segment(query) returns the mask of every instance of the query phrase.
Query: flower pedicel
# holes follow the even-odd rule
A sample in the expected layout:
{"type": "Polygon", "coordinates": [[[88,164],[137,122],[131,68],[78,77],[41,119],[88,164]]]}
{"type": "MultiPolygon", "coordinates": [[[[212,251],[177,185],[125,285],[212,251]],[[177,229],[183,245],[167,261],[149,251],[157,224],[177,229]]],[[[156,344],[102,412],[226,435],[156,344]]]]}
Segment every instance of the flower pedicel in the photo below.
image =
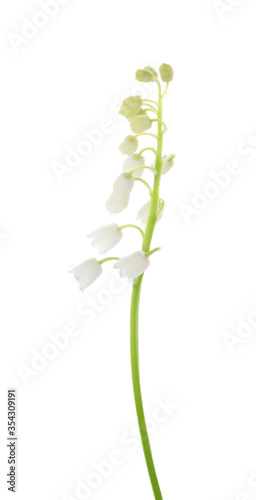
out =
{"type": "Polygon", "coordinates": [[[139,367],[138,340],[138,322],[141,287],[144,274],[150,264],[150,256],[160,249],[159,247],[151,249],[151,243],[156,223],[161,217],[165,203],[160,197],[160,186],[162,175],[167,173],[173,167],[175,154],[163,155],[163,138],[167,128],[163,120],[163,99],[173,78],[173,68],[167,64],[162,64],[159,69],[160,77],[165,86],[164,91],[157,72],[150,65],[136,71],[136,79],[141,82],[155,82],[158,90],[158,101],[143,99],[139,96],[131,96],[125,99],[121,105],[120,112],[129,122],[133,135],[128,135],[119,147],[120,152],[127,156],[123,164],[122,172],[113,184],[113,191],[105,206],[111,214],[120,213],[128,206],[131,192],[138,182],[143,183],[149,192],[149,201],[138,210],[138,219],[145,229],[135,224],[127,224],[120,226],[114,223],[103,226],[88,235],[91,240],[92,246],[98,248],[100,254],[105,254],[120,242],[125,228],[132,228],[140,232],[142,239],[142,247],[130,255],[122,257],[105,257],[100,260],[94,258],[88,259],[79,265],[70,269],[78,283],[82,292],[101,275],[103,263],[110,261],[116,261],[114,267],[118,269],[121,277],[132,281],[132,290],[130,320],[130,348],[133,389],[138,422],[145,459],[155,500],[162,500],[162,496],[152,455],[144,413],[141,390],[139,367]],[[146,136],[157,143],[145,148],[138,152],[140,136],[146,136]],[[154,155],[153,161],[148,165],[142,154],[147,151],[154,155]],[[152,172],[152,186],[142,177],[147,170],[152,172]],[[156,133],[152,132],[154,126],[158,127],[156,133]]]}

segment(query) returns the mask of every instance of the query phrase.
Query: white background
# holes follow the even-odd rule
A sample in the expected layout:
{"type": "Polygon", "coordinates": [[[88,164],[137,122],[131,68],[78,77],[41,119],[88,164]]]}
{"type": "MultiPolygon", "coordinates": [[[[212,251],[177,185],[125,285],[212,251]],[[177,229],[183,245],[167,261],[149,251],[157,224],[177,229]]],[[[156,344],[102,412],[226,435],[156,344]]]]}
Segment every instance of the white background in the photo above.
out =
{"type": "MultiPolygon", "coordinates": [[[[153,498],[140,445],[134,452],[120,440],[136,423],[130,373],[129,350],[129,311],[130,285],[122,284],[112,275],[112,264],[106,264],[102,277],[82,295],[68,268],[91,256],[97,256],[86,239],[87,233],[106,222],[133,223],[140,206],[148,200],[146,190],[138,184],[128,211],[110,219],[103,208],[114,179],[120,171],[123,159],[117,148],[129,130],[126,122],[116,111],[122,97],[142,90],[150,99],[156,97],[153,89],[135,82],[135,70],[148,64],[157,68],[163,61],[174,66],[175,77],[165,104],[164,115],[169,128],[165,138],[165,153],[176,153],[175,167],[163,180],[162,193],[168,203],[153,244],[162,246],[162,252],[153,256],[143,285],[140,330],[141,372],[146,415],[151,418],[160,401],[168,399],[179,408],[163,423],[157,424],[151,436],[153,452],[164,499],[251,500],[256,499],[256,415],[255,392],[256,368],[256,275],[255,252],[256,175],[255,24],[256,5],[252,0],[221,2],[227,9],[221,13],[212,0],[140,2],[89,2],[70,0],[26,43],[15,48],[10,33],[21,35],[26,20],[36,19],[41,8],[36,0],[13,0],[1,3],[1,181],[0,185],[1,347],[1,499],[9,498],[5,480],[7,469],[6,433],[6,395],[8,387],[16,386],[18,394],[18,500],[77,500],[76,487],[78,478],[84,481],[94,471],[93,462],[104,462],[117,449],[123,461],[88,498],[117,500],[153,498]],[[52,165],[57,161],[64,164],[68,146],[76,148],[84,129],[89,133],[101,127],[103,120],[108,120],[108,131],[81,163],[58,179],[52,165]],[[41,371],[30,373],[26,384],[21,370],[30,369],[35,352],[42,354],[50,340],[48,335],[63,332],[72,321],[79,332],[41,371]],[[236,161],[236,175],[231,175],[228,187],[215,189],[215,199],[204,198],[203,207],[184,221],[184,205],[194,208],[196,190],[207,192],[210,175],[227,169],[227,164],[236,161]],[[101,297],[102,289],[108,290],[109,303],[93,314],[87,300],[101,297]],[[254,321],[254,327],[238,332],[241,319],[254,321]],[[110,291],[112,280],[121,291],[115,294],[110,291]],[[227,332],[233,336],[233,350],[227,340],[227,332]]],[[[140,248],[140,235],[127,229],[123,241],[112,253],[123,255],[140,248]]]]}

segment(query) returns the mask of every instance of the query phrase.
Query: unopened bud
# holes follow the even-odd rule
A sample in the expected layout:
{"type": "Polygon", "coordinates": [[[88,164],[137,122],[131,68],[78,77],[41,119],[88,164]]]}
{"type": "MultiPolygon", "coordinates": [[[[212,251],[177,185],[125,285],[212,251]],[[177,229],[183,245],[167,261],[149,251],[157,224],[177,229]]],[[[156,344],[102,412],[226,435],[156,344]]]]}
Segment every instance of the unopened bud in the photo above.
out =
{"type": "Polygon", "coordinates": [[[152,123],[148,115],[146,114],[140,114],[131,118],[130,121],[131,130],[135,133],[141,133],[150,128],[151,128],[152,124],[152,123]]]}
{"type": "Polygon", "coordinates": [[[160,74],[163,82],[169,82],[173,80],[173,77],[174,73],[173,69],[170,65],[166,64],[162,64],[159,69],[160,74]]]}
{"type": "Polygon", "coordinates": [[[145,68],[144,66],[144,70],[150,71],[156,79],[158,77],[158,73],[150,66],[146,66],[145,68]]]}
{"type": "Polygon", "coordinates": [[[120,114],[129,119],[131,117],[137,114],[139,111],[142,105],[142,100],[140,96],[130,96],[124,100],[119,111],[120,114]]]}
{"type": "Polygon", "coordinates": [[[153,81],[154,77],[152,72],[146,69],[138,69],[135,76],[138,81],[143,82],[149,82],[153,81]]]}

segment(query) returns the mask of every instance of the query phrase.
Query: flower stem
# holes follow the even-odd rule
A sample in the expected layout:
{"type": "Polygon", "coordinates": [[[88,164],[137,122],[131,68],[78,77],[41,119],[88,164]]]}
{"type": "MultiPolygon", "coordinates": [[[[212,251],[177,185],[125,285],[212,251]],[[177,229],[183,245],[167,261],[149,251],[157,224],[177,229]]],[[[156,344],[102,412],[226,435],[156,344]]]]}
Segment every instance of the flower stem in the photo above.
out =
{"type": "Polygon", "coordinates": [[[143,111],[146,112],[151,112],[149,111],[156,113],[154,114],[158,115],[158,110],[152,106],[151,107],[148,103],[147,107],[148,106],[147,108],[143,108],[143,111]]]}
{"type": "Polygon", "coordinates": [[[156,156],[156,152],[155,148],[151,147],[146,147],[142,149],[142,150],[137,153],[136,157],[139,158],[140,158],[143,153],[144,152],[148,150],[154,151],[153,152],[156,156]]]}
{"type": "Polygon", "coordinates": [[[132,224],[126,224],[118,227],[119,230],[123,230],[125,228],[134,228],[138,230],[141,234],[144,239],[144,232],[139,226],[132,224]]]}
{"type": "Polygon", "coordinates": [[[134,180],[140,182],[146,186],[150,194],[152,194],[152,190],[150,186],[144,179],[135,177],[134,180]]]}
{"type": "Polygon", "coordinates": [[[144,255],[146,255],[146,257],[150,257],[152,255],[156,252],[162,249],[160,248],[162,247],[158,247],[153,249],[144,255]]]}
{"type": "Polygon", "coordinates": [[[143,99],[143,103],[144,102],[148,103],[146,102],[151,103],[155,105],[158,106],[158,102],[157,102],[153,100],[147,99],[143,99]]]}
{"type": "MultiPolygon", "coordinates": [[[[130,341],[131,363],[134,397],[141,438],[145,459],[155,499],[156,500],[162,500],[162,496],[153,460],[146,424],[141,391],[139,365],[139,346],[138,337],[139,307],[143,273],[133,286],[131,301],[130,322],[130,341]]],[[[154,184],[151,197],[149,211],[142,247],[143,252],[149,253],[152,238],[158,214],[159,196],[161,176],[162,164],[163,134],[162,109],[162,102],[161,87],[158,82],[159,93],[158,128],[157,151],[155,168],[158,174],[154,179],[154,184]]]]}
{"type": "Polygon", "coordinates": [[[133,136],[134,138],[134,139],[141,136],[150,136],[156,139],[158,139],[158,136],[156,134],[145,132],[141,133],[140,133],[133,136]]]}
{"type": "Polygon", "coordinates": [[[137,415],[142,444],[148,471],[155,499],[158,500],[162,500],[162,496],[157,477],[153,460],[149,438],[146,424],[142,398],[140,382],[139,362],[138,329],[139,307],[141,287],[143,276],[142,274],[138,279],[136,285],[133,285],[133,289],[131,302],[130,321],[131,334],[130,339],[131,365],[134,395],[137,415]]]}
{"type": "Polygon", "coordinates": [[[137,172],[137,171],[142,169],[145,170],[143,169],[148,169],[154,173],[154,175],[156,175],[156,171],[154,167],[143,165],[141,166],[135,167],[135,168],[131,170],[127,173],[126,172],[126,177],[129,178],[133,175],[133,173],[137,172]]]}
{"type": "Polygon", "coordinates": [[[159,119],[159,118],[155,119],[151,119],[151,122],[157,122],[161,121],[162,125],[163,123],[164,128],[163,133],[165,133],[167,129],[167,125],[163,122],[164,121],[159,119]]]}
{"type": "Polygon", "coordinates": [[[169,86],[169,82],[167,82],[166,85],[164,92],[162,94],[162,100],[164,98],[168,91],[169,86]]]}
{"type": "Polygon", "coordinates": [[[120,257],[107,257],[105,258],[104,258],[98,261],[100,265],[101,265],[106,262],[114,260],[117,260],[118,262],[119,258],[120,257]]]}

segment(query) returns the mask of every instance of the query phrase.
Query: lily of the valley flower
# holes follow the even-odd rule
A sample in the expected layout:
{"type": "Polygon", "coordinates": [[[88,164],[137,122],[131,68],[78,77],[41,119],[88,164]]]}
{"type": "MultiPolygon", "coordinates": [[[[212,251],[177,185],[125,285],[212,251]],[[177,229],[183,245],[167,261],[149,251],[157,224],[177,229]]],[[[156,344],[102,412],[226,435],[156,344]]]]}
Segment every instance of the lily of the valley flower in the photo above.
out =
{"type": "Polygon", "coordinates": [[[94,258],[91,258],[86,260],[80,264],[76,266],[72,266],[70,270],[74,275],[75,279],[80,283],[79,289],[83,291],[99,277],[102,272],[102,268],[98,261],[94,258]]]}
{"type": "Polygon", "coordinates": [[[167,83],[173,80],[174,73],[173,68],[169,65],[164,63],[160,66],[159,70],[162,81],[167,83]]]}
{"type": "Polygon", "coordinates": [[[155,78],[159,77],[158,76],[158,74],[155,69],[150,66],[146,66],[145,68],[144,66],[144,70],[146,70],[150,71],[155,78]]]}
{"type": "Polygon", "coordinates": [[[133,188],[134,184],[134,179],[131,175],[131,177],[127,177],[126,173],[123,173],[119,175],[119,176],[115,181],[113,186],[113,190],[121,193],[128,194],[130,193],[133,188]]]}
{"type": "Polygon", "coordinates": [[[128,194],[120,193],[117,191],[113,191],[112,195],[110,197],[107,201],[106,204],[106,208],[110,214],[117,214],[123,211],[127,207],[129,203],[130,195],[128,194]]]}
{"type": "Polygon", "coordinates": [[[116,224],[112,223],[114,224],[109,224],[102,226],[88,235],[91,240],[91,247],[98,247],[99,253],[104,254],[108,252],[112,248],[121,240],[123,234],[116,224]]]}
{"type": "MultiPolygon", "coordinates": [[[[138,167],[146,165],[145,164],[145,158],[142,156],[139,157],[135,154],[133,154],[124,161],[123,166],[123,172],[129,172],[134,169],[138,167]]],[[[135,172],[132,175],[136,177],[140,177],[142,176],[144,171],[143,169],[140,169],[135,172]]]]}
{"type": "Polygon", "coordinates": [[[107,210],[112,214],[117,214],[124,210],[128,205],[131,191],[134,185],[134,179],[132,176],[128,178],[126,174],[122,173],[115,181],[113,187],[113,192],[109,199],[107,200],[106,205],[107,210]]]}
{"type": "Polygon", "coordinates": [[[146,113],[142,114],[138,114],[131,118],[130,119],[130,125],[131,129],[135,134],[139,134],[144,132],[152,127],[152,123],[150,118],[149,117],[146,113]]]}
{"type": "Polygon", "coordinates": [[[130,156],[137,151],[139,143],[137,138],[135,136],[129,135],[128,135],[120,145],[119,148],[120,152],[123,154],[130,156]]]}
{"type": "Polygon", "coordinates": [[[130,255],[119,259],[114,265],[114,267],[120,270],[120,276],[123,278],[127,278],[131,280],[138,278],[142,274],[143,274],[150,264],[150,261],[148,257],[146,257],[145,253],[141,251],[138,251],[130,255]]]}
{"type": "Polygon", "coordinates": [[[119,112],[121,114],[128,119],[130,119],[130,118],[138,113],[141,107],[143,102],[141,97],[139,96],[131,96],[125,99],[124,99],[120,109],[119,112]]]}
{"type": "Polygon", "coordinates": [[[135,76],[138,81],[143,82],[149,82],[153,81],[154,77],[152,72],[149,70],[145,68],[146,69],[141,69],[137,70],[136,74],[135,76]]]}
{"type": "MultiPolygon", "coordinates": [[[[143,226],[146,226],[147,221],[149,212],[150,205],[150,201],[147,202],[147,203],[142,206],[137,215],[137,218],[143,226]]],[[[158,217],[157,222],[160,220],[163,214],[164,203],[160,201],[159,202],[158,209],[161,210],[158,217]]]]}
{"type": "Polygon", "coordinates": [[[175,155],[171,154],[173,155],[165,156],[163,156],[162,161],[163,159],[162,172],[163,175],[167,173],[173,167],[174,163],[174,159],[175,155]]]}
{"type": "MultiPolygon", "coordinates": [[[[164,155],[162,158],[162,175],[166,174],[172,168],[174,164],[174,161],[175,155],[173,154],[169,155],[164,155]]],[[[155,159],[153,163],[152,161],[152,167],[154,167],[155,169],[156,161],[155,159]]]]}

